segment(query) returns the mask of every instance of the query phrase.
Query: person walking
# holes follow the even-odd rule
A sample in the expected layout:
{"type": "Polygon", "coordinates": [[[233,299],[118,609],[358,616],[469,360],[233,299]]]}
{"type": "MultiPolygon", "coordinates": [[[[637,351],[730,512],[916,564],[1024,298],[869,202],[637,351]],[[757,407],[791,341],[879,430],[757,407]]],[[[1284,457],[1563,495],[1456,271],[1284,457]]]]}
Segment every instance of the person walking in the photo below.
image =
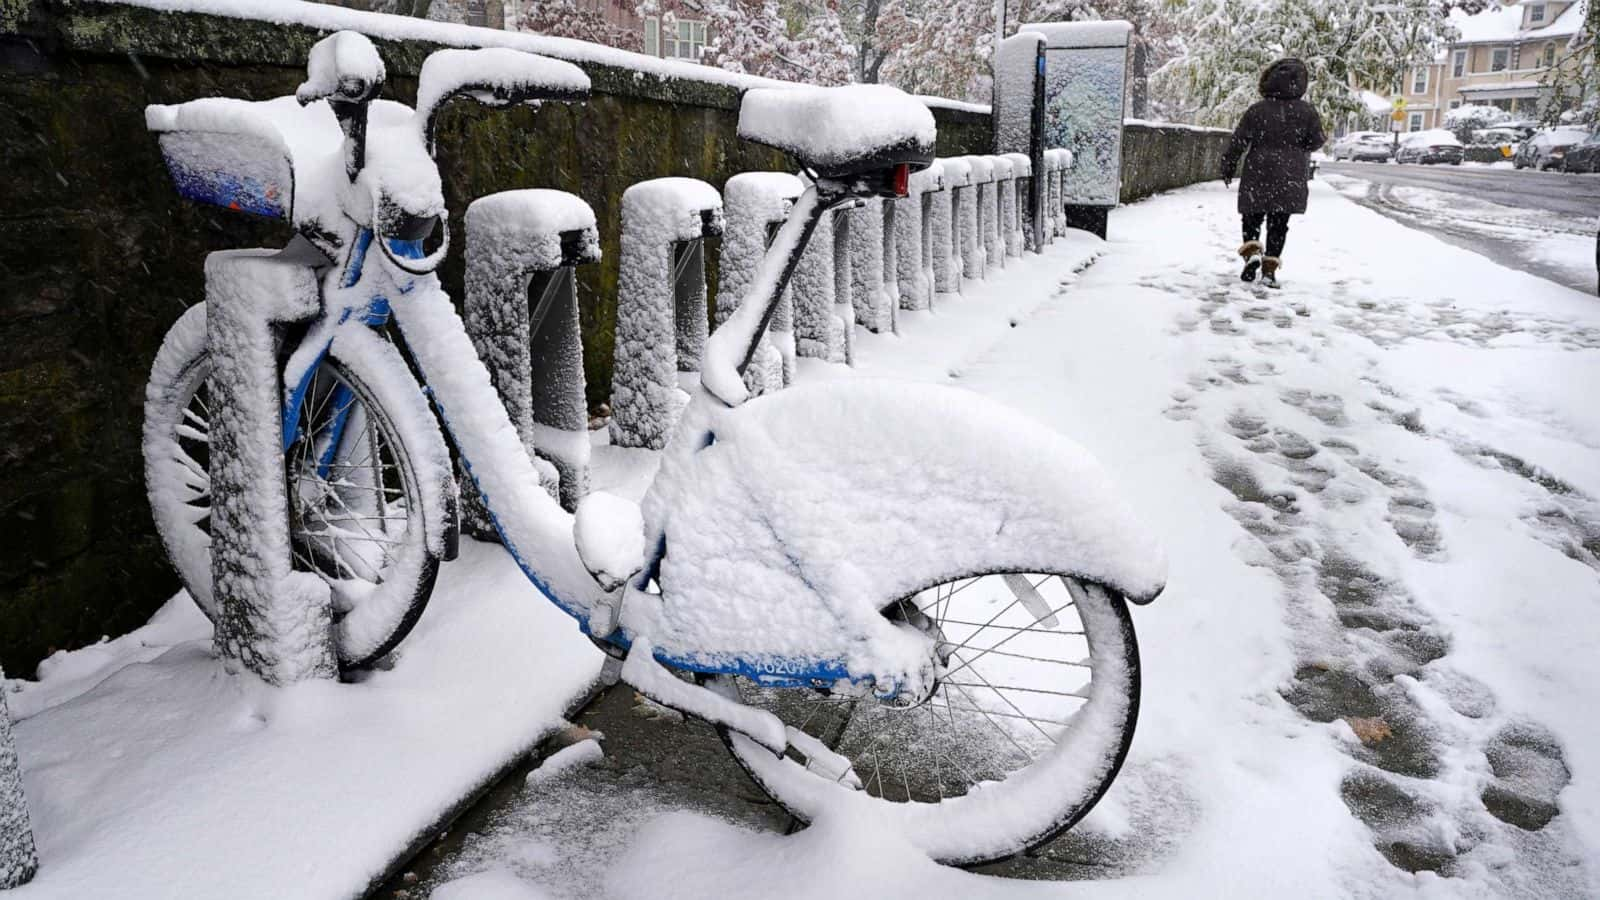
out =
{"type": "Polygon", "coordinates": [[[1285,58],[1270,64],[1259,78],[1259,90],[1263,98],[1245,111],[1222,158],[1222,178],[1227,187],[1244,161],[1238,196],[1238,210],[1241,216],[1243,243],[1238,251],[1245,264],[1240,279],[1254,282],[1259,271],[1265,286],[1276,287],[1291,215],[1306,212],[1310,172],[1309,153],[1324,144],[1325,137],[1319,115],[1303,98],[1309,83],[1309,71],[1301,59],[1285,58]],[[1266,227],[1266,244],[1261,243],[1263,222],[1266,227]]]}

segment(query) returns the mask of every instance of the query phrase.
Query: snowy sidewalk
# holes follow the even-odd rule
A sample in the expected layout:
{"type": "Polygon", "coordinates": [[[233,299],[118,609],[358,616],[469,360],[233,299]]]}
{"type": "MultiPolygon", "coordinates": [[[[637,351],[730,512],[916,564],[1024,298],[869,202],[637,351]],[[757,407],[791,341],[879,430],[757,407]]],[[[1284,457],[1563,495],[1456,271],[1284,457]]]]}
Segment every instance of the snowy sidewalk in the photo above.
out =
{"type": "Polygon", "coordinates": [[[439,819],[564,722],[563,713],[598,675],[601,657],[564,614],[536,593],[503,549],[464,539],[458,560],[442,568],[433,601],[388,671],[374,671],[358,684],[310,683],[275,690],[248,676],[228,677],[210,651],[210,624],[181,593],[148,626],[120,639],[46,661],[38,683],[11,681],[17,740],[41,861],[35,882],[5,895],[9,898],[231,898],[339,898],[359,896],[439,819]]]}
{"type": "MultiPolygon", "coordinates": [[[[834,822],[788,837],[758,831],[765,816],[736,817],[729,804],[683,804],[671,771],[637,771],[637,754],[615,750],[617,772],[531,784],[435,875],[462,878],[452,888],[513,890],[505,896],[622,897],[1191,897],[1596,896],[1600,839],[1600,577],[1600,409],[1589,396],[1600,383],[1600,303],[1402,227],[1317,185],[1310,215],[1295,219],[1281,292],[1247,289],[1236,280],[1234,195],[1215,184],[1156,198],[1115,213],[1105,255],[1075,279],[1035,268],[1008,272],[934,313],[905,317],[901,336],[868,339],[862,371],[951,382],[1030,413],[1089,446],[1167,541],[1173,572],[1167,594],[1135,615],[1145,665],[1142,715],[1132,754],[1106,801],[1070,835],[1001,870],[1037,878],[1096,878],[1067,885],[1007,880],[934,867],[866,822],[834,822]],[[984,308],[1005,310],[998,330],[976,328],[984,308]]],[[[805,376],[843,373],[819,365],[805,376]]]]}

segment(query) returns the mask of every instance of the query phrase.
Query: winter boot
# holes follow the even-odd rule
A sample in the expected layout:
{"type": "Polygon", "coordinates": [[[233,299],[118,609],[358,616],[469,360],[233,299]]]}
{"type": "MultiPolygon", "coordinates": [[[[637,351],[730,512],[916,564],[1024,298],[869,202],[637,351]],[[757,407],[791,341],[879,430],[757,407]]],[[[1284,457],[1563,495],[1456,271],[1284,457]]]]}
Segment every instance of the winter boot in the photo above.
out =
{"type": "Polygon", "coordinates": [[[1263,285],[1270,288],[1279,288],[1280,284],[1275,276],[1281,265],[1281,260],[1277,257],[1266,257],[1261,263],[1263,285]]]}
{"type": "Polygon", "coordinates": [[[1262,267],[1263,259],[1262,254],[1263,248],[1261,242],[1257,240],[1250,240],[1241,245],[1238,251],[1239,256],[1245,260],[1245,266],[1240,276],[1242,281],[1251,282],[1256,279],[1258,269],[1262,267]]]}

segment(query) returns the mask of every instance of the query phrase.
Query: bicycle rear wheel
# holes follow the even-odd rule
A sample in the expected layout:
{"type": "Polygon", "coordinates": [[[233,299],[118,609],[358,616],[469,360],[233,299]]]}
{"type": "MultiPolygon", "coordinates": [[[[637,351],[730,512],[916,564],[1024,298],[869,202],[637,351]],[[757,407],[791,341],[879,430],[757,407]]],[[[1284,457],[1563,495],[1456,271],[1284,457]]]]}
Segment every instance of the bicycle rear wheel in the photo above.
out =
{"type": "MultiPolygon", "coordinates": [[[[315,573],[329,584],[334,605],[336,650],[342,669],[362,668],[390,652],[412,630],[431,593],[441,556],[428,539],[426,522],[442,522],[450,490],[448,456],[426,403],[396,353],[375,334],[359,334],[364,352],[348,358],[334,349],[313,372],[300,413],[296,439],[285,454],[292,560],[296,570],[315,573]]],[[[148,495],[162,541],[183,585],[208,617],[218,617],[210,569],[209,386],[212,363],[206,346],[204,303],[189,309],[170,330],[157,358],[147,390],[144,452],[148,495]]]]}
{"type": "Polygon", "coordinates": [[[833,803],[866,800],[930,856],[949,865],[974,865],[1005,858],[1049,841],[1079,821],[1109,789],[1131,745],[1140,697],[1137,642],[1124,600],[1100,586],[1053,574],[996,573],[948,581],[890,605],[885,615],[922,629],[936,640],[944,666],[936,689],[926,702],[906,709],[865,697],[845,697],[826,692],[762,687],[742,678],[719,675],[716,686],[726,694],[776,714],[786,725],[822,742],[835,756],[813,759],[794,747],[781,759],[740,734],[723,730],[725,744],[761,787],[800,820],[810,821],[833,803]]]}

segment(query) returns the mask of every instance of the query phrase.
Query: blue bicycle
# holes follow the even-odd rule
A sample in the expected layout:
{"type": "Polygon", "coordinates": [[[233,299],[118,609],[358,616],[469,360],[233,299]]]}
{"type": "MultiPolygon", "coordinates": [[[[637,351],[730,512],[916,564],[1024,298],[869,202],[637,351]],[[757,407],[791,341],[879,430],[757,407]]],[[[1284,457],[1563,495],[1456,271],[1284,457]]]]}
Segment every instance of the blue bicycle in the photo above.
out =
{"type": "MultiPolygon", "coordinates": [[[[1035,423],[952,389],[844,380],[748,398],[743,377],[813,230],[827,211],[860,198],[905,196],[909,175],[933,159],[934,124],[924,105],[888,87],[749,90],[741,103],[740,136],[790,152],[811,182],[770,244],[749,296],[707,342],[702,375],[641,507],[598,493],[567,514],[547,492],[434,270],[449,244],[438,174],[431,160],[434,114],[453,96],[494,104],[583,100],[588,79],[568,64],[506,50],[439,50],[421,70],[417,109],[378,99],[383,63],[361,35],[340,32],[319,43],[297,97],[254,103],[212,98],[148,111],[179,192],[196,200],[290,220],[298,234],[291,247],[321,279],[321,314],[292,325],[283,352],[281,430],[294,561],[330,585],[341,664],[368,666],[392,650],[415,623],[455,542],[453,447],[506,548],[529,579],[616,660],[615,673],[651,698],[717,725],[734,756],[775,800],[806,822],[840,804],[867,802],[936,860],[969,865],[1006,857],[1053,838],[1085,815],[1114,780],[1132,740],[1139,695],[1138,649],[1125,600],[1151,601],[1165,583],[1163,555],[1083,449],[1035,423]]],[[[191,596],[214,617],[208,530],[212,353],[202,304],[175,323],[155,362],[147,398],[145,436],[148,491],[165,546],[191,596]]]]}

